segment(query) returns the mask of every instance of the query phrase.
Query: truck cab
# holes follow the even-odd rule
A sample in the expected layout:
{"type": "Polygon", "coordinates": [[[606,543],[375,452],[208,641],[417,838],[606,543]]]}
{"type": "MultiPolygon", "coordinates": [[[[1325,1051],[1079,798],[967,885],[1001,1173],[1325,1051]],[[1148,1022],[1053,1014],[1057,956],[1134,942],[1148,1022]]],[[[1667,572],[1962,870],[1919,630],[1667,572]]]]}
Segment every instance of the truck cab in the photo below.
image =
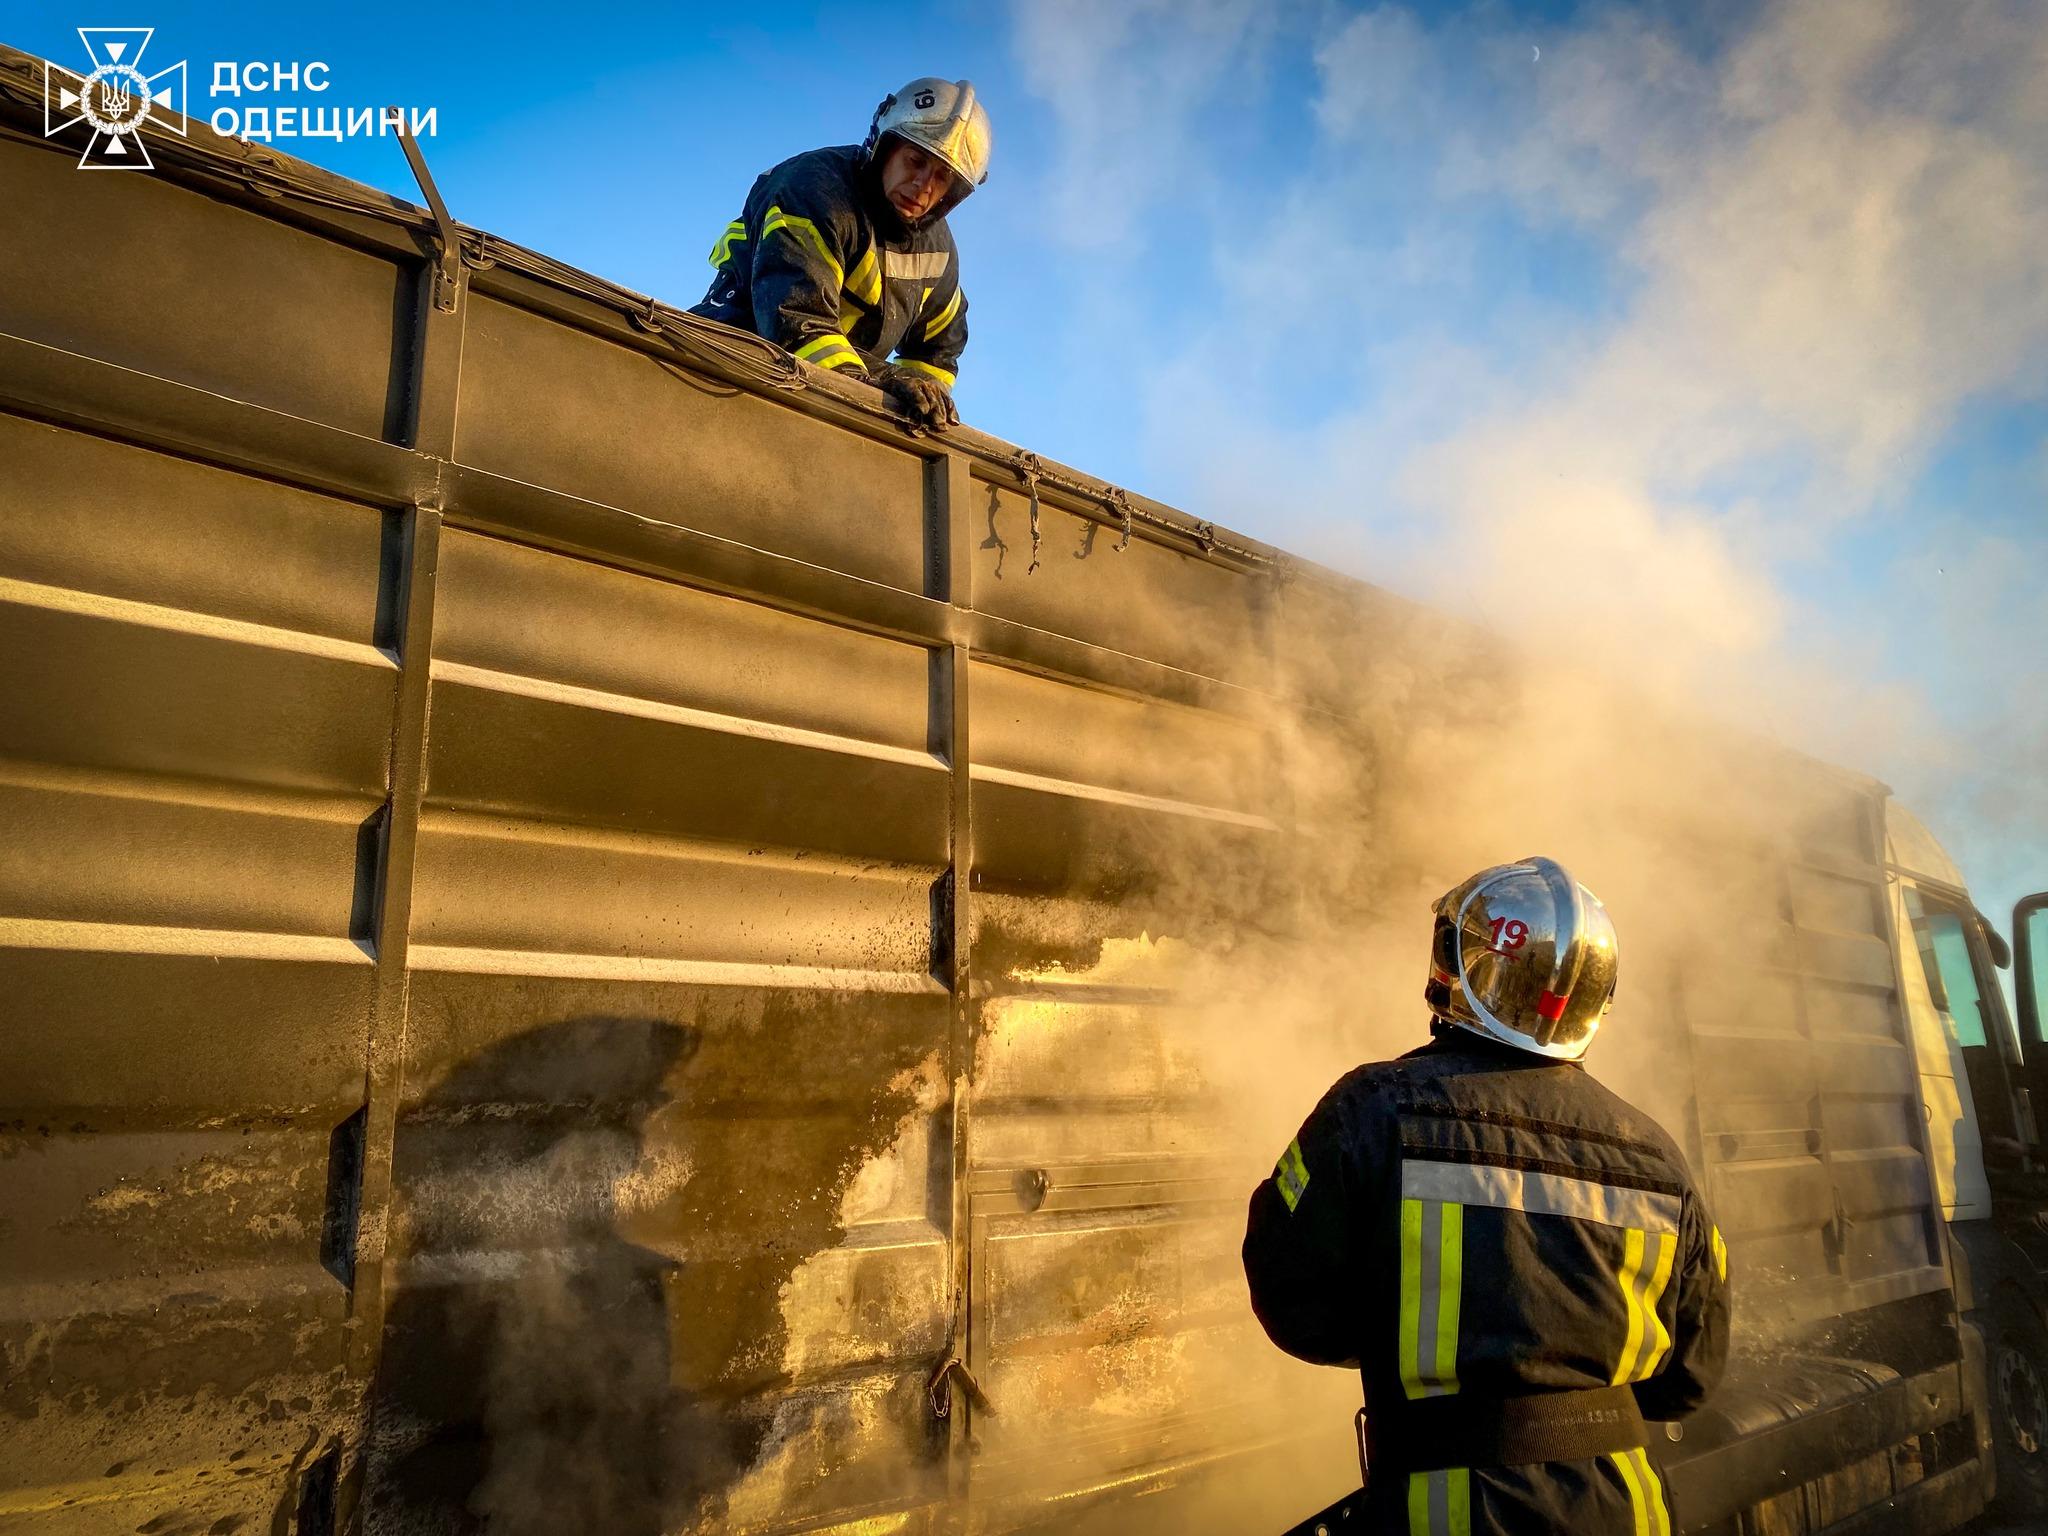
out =
{"type": "Polygon", "coordinates": [[[2048,1515],[2048,1214],[2048,1147],[2042,1139],[2042,1114],[2048,1110],[2048,1044],[2044,1044],[2040,1008],[2048,944],[2048,892],[2027,896],[2013,910],[2011,945],[1973,902],[1955,863],[1913,813],[1892,801],[1887,809],[1888,873],[1899,940],[1903,998],[1919,1063],[1934,1177],[1958,1275],[1958,1303],[1987,1341],[1988,1408],[2001,1512],[2020,1518],[2048,1515]],[[2009,1014],[1998,971],[2013,969],[2018,1021],[2009,1014]]]}

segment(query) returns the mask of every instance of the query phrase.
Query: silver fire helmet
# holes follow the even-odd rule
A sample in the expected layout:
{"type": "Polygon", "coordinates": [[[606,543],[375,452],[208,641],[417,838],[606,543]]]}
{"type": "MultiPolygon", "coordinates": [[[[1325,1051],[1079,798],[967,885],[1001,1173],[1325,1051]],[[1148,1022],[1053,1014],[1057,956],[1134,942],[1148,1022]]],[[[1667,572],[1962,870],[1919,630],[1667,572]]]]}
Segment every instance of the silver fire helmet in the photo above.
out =
{"type": "Polygon", "coordinates": [[[1458,885],[1436,903],[1431,972],[1425,995],[1435,1017],[1518,1048],[1557,1060],[1582,1058],[1613,998],[1617,974],[1617,940],[1604,904],[1554,860],[1536,857],[1487,869],[1458,885]]]}
{"type": "Polygon", "coordinates": [[[893,136],[920,147],[943,162],[953,172],[953,186],[928,217],[937,217],[949,212],[987,179],[992,143],[991,122],[970,81],[950,81],[935,77],[920,77],[884,99],[875,111],[863,149],[866,156],[875,156],[884,137],[893,136]]]}

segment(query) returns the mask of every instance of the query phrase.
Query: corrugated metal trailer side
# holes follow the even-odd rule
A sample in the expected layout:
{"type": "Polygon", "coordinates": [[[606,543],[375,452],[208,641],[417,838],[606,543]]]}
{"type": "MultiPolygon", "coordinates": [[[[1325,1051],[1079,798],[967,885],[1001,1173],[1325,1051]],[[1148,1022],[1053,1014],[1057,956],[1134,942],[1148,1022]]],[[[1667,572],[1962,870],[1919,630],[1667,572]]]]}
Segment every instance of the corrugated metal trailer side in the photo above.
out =
{"type": "MultiPolygon", "coordinates": [[[[0,143],[8,181],[36,217],[9,225],[1,319],[8,438],[6,784],[20,811],[10,843],[4,953],[21,1026],[9,1031],[9,1417],[0,1522],[82,1529],[307,1521],[358,1503],[380,1528],[443,1528],[454,1517],[788,1526],[932,1504],[958,1481],[933,1372],[957,1355],[1032,1421],[995,1313],[965,1303],[969,1229],[996,1209],[974,1186],[1052,1165],[1069,1208],[1069,1168],[1111,1158],[1114,1218],[1160,1273],[1119,1304],[1217,1323],[1233,1280],[1218,1224],[1203,1231],[1199,1305],[1183,1306],[1182,1212],[1240,1192],[1189,1170],[1196,1147],[1119,1134],[1169,1114],[1136,1078],[1053,1158],[1031,1126],[1063,1092],[1028,1058],[990,1053],[988,1135],[969,1130],[973,1040],[1007,1005],[1000,980],[975,997],[967,957],[1004,925],[973,908],[966,851],[979,823],[988,900],[1046,909],[1115,875],[1126,822],[1265,834],[1232,764],[1259,744],[1244,691],[1177,666],[1236,652],[1243,631],[1165,642],[1189,601],[1244,605],[1243,571],[1178,548],[1045,507],[1049,539],[1085,545],[1065,624],[1161,661],[1047,633],[1029,602],[973,604],[974,582],[1022,584],[976,536],[999,492],[957,459],[829,396],[838,420],[682,373],[619,313],[507,271],[475,273],[452,314],[431,304],[415,219],[263,197],[202,156],[151,177],[78,179],[61,152],[18,135],[0,143]],[[1207,762],[1195,788],[1145,781],[1159,751],[1207,762]],[[1131,584],[1161,589],[1148,621],[1127,610],[1131,584]]],[[[1057,1309],[1100,1250],[1074,1223],[997,1238],[989,1273],[1028,1248],[999,1316],[1051,1309],[1058,1349],[1091,1347],[1057,1309]]],[[[1163,1034],[1159,989],[1101,981],[1081,1000],[1024,1003],[1082,1033],[1124,1013],[1163,1034]]],[[[1103,904],[1054,921],[1083,943],[1103,904]]]]}
{"type": "MultiPolygon", "coordinates": [[[[1347,879],[1308,828],[1326,810],[1354,832],[1403,811],[1371,680],[1433,645],[1475,645],[1405,605],[973,433],[910,439],[869,394],[828,379],[731,371],[641,300],[471,234],[452,310],[434,303],[432,221],[363,188],[202,131],[148,176],[84,177],[33,128],[34,63],[0,50],[0,176],[27,215],[0,227],[0,365],[0,783],[12,829],[0,862],[0,953],[11,1024],[0,1039],[1,1530],[315,1529],[357,1511],[377,1530],[742,1527],[1015,1522],[1048,1497],[1156,1488],[1189,1465],[1278,1466],[1312,1421],[1342,1448],[1345,1382],[1289,1368],[1256,1339],[1235,1261],[1244,1191],[1270,1147],[1247,1144],[1242,1084],[1189,1042],[1190,990],[1232,946],[1375,917],[1373,881],[1347,879]],[[1291,769],[1309,735],[1357,779],[1304,792],[1291,769]]],[[[1742,867],[1784,932],[1759,985],[1796,989],[1757,1013],[1716,983],[1667,1025],[1718,1063],[1733,1040],[1799,1068],[1778,1102],[1711,1065],[1659,1112],[1702,1151],[1742,1263],[1782,1266],[1797,1323],[1839,1306],[1946,1294],[1906,1099],[1914,1080],[1882,975],[1882,909],[1857,926],[1870,849],[1848,833],[1803,865],[1781,848],[1742,867]]],[[[1309,1477],[1248,1506],[1261,1521],[1324,1490],[1309,1477]]],[[[1851,826],[1868,788],[1813,791],[1851,826]]],[[[1391,827],[1378,873],[1420,874],[1391,827]]]]}

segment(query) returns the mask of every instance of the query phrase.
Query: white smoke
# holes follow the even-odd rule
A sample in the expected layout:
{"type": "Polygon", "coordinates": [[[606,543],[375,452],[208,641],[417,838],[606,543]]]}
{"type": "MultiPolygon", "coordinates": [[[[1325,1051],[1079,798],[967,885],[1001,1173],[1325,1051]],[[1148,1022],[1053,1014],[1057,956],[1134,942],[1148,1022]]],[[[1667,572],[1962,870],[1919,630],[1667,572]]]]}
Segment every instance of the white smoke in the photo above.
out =
{"type": "Polygon", "coordinates": [[[1121,210],[1148,205],[1207,222],[1210,286],[1160,323],[1157,295],[1104,350],[1133,357],[1153,484],[1193,488],[1191,510],[1263,536],[1892,782],[1950,842],[1989,910],[2048,880],[2048,759],[2037,701],[2048,678],[2048,454],[1995,494],[1951,504],[1926,479],[1953,431],[1995,409],[2039,410],[2048,382],[2048,3],[2041,1],[1783,0],[1745,9],[1595,7],[1558,26],[1483,6],[1431,20],[1410,9],[1208,5],[1185,37],[1173,16],[1145,8],[1020,7],[1017,44],[1061,127],[1062,227],[1121,233],[1125,272],[1171,257],[1121,210]],[[1241,167],[1256,118],[1243,94],[1309,91],[1296,138],[1268,137],[1263,151],[1289,174],[1185,192],[1172,179],[1182,167],[1241,167]],[[1105,132],[1103,89],[1161,106],[1162,133],[1105,132]],[[1540,273],[1514,292],[1497,291],[1523,251],[1540,273]]]}

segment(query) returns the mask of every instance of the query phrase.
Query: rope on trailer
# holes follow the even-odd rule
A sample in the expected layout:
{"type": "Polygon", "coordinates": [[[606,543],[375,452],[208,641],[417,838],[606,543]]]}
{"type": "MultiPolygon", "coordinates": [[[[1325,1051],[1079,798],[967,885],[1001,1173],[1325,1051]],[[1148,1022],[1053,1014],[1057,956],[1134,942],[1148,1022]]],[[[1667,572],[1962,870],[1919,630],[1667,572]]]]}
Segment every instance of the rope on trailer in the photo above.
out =
{"type": "Polygon", "coordinates": [[[1131,542],[1133,529],[1133,507],[1126,492],[1119,487],[1111,486],[1102,500],[1106,508],[1119,516],[1121,524],[1121,537],[1119,542],[1112,547],[1113,552],[1120,554],[1126,552],[1131,542]]]}
{"type": "Polygon", "coordinates": [[[1039,483],[1043,470],[1043,463],[1035,453],[1020,450],[1016,457],[1016,467],[1028,493],[1029,501],[1029,525],[1031,541],[1031,558],[1027,568],[1027,577],[1040,567],[1039,553],[1042,545],[1039,483]]]}

